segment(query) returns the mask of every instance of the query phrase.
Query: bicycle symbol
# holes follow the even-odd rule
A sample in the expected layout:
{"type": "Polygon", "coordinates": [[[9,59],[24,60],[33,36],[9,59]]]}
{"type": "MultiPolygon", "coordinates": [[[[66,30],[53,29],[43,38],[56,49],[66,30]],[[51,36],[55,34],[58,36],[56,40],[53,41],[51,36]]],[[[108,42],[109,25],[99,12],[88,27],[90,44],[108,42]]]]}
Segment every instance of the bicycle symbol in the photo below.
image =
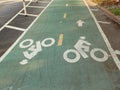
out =
{"type": "Polygon", "coordinates": [[[29,48],[25,51],[23,51],[23,54],[26,59],[25,59],[21,61],[20,62],[21,65],[24,65],[28,63],[29,61],[30,60],[34,57],[40,52],[43,51],[42,47],[46,47],[45,48],[52,46],[55,42],[55,39],[51,38],[47,38],[41,41],[36,41],[34,45],[34,41],[31,39],[27,39],[22,41],[19,45],[19,47],[24,49],[29,48]],[[45,43],[48,42],[50,43],[45,43]]]}
{"type": "Polygon", "coordinates": [[[70,63],[75,63],[79,61],[82,55],[83,58],[87,58],[90,57],[86,54],[89,52],[91,57],[96,61],[101,62],[106,62],[104,61],[108,60],[109,54],[108,56],[107,52],[100,48],[93,48],[91,51],[90,49],[90,45],[92,44],[87,41],[85,41],[86,37],[82,36],[74,46],[75,49],[69,49],[64,52],[63,56],[64,60],[70,63]],[[75,57],[74,58],[70,58],[69,55],[71,53],[75,54],[75,57]],[[96,53],[98,53],[98,52],[103,54],[102,57],[97,56],[96,53]]]}

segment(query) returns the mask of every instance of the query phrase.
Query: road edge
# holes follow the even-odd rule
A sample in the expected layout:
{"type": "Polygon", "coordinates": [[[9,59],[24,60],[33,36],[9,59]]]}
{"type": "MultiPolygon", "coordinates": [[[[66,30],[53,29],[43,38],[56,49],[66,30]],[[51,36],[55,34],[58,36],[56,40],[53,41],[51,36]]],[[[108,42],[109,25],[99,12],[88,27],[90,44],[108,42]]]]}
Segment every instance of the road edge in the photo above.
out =
{"type": "Polygon", "coordinates": [[[111,19],[116,23],[119,25],[120,25],[120,18],[116,16],[109,11],[103,7],[102,7],[99,5],[95,3],[90,0],[86,0],[87,3],[93,6],[97,6],[100,10],[102,10],[107,17],[111,19]]]}
{"type": "MultiPolygon", "coordinates": [[[[96,24],[100,33],[101,33],[101,37],[102,36],[105,43],[114,61],[116,65],[120,72],[120,61],[117,56],[114,50],[109,42],[109,41],[103,31],[101,27],[97,21],[97,20],[90,8],[86,0],[83,0],[85,3],[88,9],[96,24]]],[[[94,5],[95,5],[95,4],[94,3],[94,5]]]]}

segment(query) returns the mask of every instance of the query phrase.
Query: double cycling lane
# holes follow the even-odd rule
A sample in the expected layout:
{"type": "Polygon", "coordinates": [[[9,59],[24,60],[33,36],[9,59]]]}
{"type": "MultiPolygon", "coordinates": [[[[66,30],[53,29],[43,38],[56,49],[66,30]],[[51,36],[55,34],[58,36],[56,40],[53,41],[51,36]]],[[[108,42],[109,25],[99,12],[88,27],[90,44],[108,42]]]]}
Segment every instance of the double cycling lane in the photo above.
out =
{"type": "Polygon", "coordinates": [[[9,52],[9,53],[4,55],[4,58],[1,59],[0,68],[0,90],[120,90],[120,72],[119,61],[109,44],[106,38],[102,32],[100,27],[92,14],[87,6],[85,1],[81,0],[53,0],[51,4],[46,9],[36,20],[27,31],[23,33],[21,37],[17,40],[13,48],[9,52]]]}

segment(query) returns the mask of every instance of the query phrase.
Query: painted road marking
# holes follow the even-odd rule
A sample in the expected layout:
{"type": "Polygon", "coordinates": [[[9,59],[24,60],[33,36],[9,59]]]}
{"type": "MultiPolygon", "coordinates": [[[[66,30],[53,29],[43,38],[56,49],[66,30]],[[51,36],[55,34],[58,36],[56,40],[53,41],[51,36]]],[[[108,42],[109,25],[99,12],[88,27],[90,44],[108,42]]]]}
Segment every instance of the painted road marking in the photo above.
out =
{"type": "MultiPolygon", "coordinates": [[[[3,28],[7,26],[12,20],[16,18],[16,16],[18,16],[20,12],[21,12],[25,9],[23,8],[14,16],[6,23],[0,28],[0,31],[4,29],[3,28]]],[[[33,1],[31,0],[30,0],[28,4],[27,3],[26,7],[33,1]]]]}
{"type": "Polygon", "coordinates": [[[111,22],[99,21],[98,22],[98,23],[107,24],[111,24],[111,22]]]}
{"type": "MultiPolygon", "coordinates": [[[[0,57],[0,62],[4,61],[3,60],[9,53],[16,45],[20,40],[27,32],[32,26],[35,22],[42,14],[48,7],[53,1],[54,0],[51,0],[51,1],[41,12],[38,16],[38,17],[35,18],[35,19],[29,26],[22,34],[11,47],[0,57]]],[[[12,19],[5,24],[0,30],[4,27],[16,17],[23,9],[19,12],[19,13],[15,15],[12,19]]],[[[30,4],[29,2],[28,6],[30,4]]]]}
{"type": "Polygon", "coordinates": [[[26,65],[28,62],[28,60],[26,59],[24,60],[23,60],[20,62],[18,62],[22,65],[26,65]]]}
{"type": "Polygon", "coordinates": [[[70,5],[68,4],[64,5],[67,7],[70,5]]]}
{"type": "MultiPolygon", "coordinates": [[[[94,60],[98,62],[106,62],[104,61],[108,60],[109,55],[108,54],[106,51],[100,48],[95,48],[91,49],[90,47],[92,44],[86,40],[86,37],[82,36],[80,36],[80,38],[74,46],[74,49],[69,49],[64,52],[63,56],[64,60],[70,63],[75,63],[79,61],[81,56],[86,59],[87,57],[88,59],[90,55],[93,58],[93,60],[94,60]],[[70,52],[71,53],[72,53],[76,55],[74,58],[72,58],[68,56],[70,52]],[[100,57],[97,55],[95,54],[97,53],[102,54],[102,56],[100,57]],[[90,54],[89,56],[88,54],[89,52],[90,54]]],[[[29,62],[27,61],[30,60],[38,54],[38,53],[43,51],[42,47],[43,49],[43,47],[47,48],[53,46],[55,42],[55,39],[53,38],[45,38],[44,40],[40,41],[35,41],[35,45],[34,42],[34,40],[30,39],[26,39],[21,42],[20,41],[19,47],[22,49],[26,49],[28,50],[24,50],[23,53],[23,54],[26,59],[25,59],[21,61],[20,62],[21,65],[25,65],[29,62]],[[50,43],[47,43],[48,42],[50,43]]],[[[63,39],[63,34],[61,34],[59,35],[59,39],[58,41],[59,45],[62,45],[63,39]]]]}
{"type": "Polygon", "coordinates": [[[21,28],[9,25],[5,26],[8,28],[9,28],[20,31],[25,31],[26,29],[21,28]]]}
{"type": "Polygon", "coordinates": [[[60,34],[59,37],[58,42],[58,46],[62,46],[63,40],[64,35],[62,34],[60,34]]]}
{"type": "Polygon", "coordinates": [[[75,23],[77,23],[78,27],[82,27],[85,22],[81,20],[79,20],[75,23]]]}
{"type": "Polygon", "coordinates": [[[91,10],[96,12],[100,10],[98,9],[91,9],[91,10]]]}
{"type": "Polygon", "coordinates": [[[23,49],[28,49],[23,51],[23,56],[24,54],[25,59],[20,61],[19,63],[22,65],[24,65],[28,63],[28,60],[30,60],[34,57],[40,52],[43,51],[43,47],[47,48],[53,46],[55,42],[55,39],[53,38],[45,38],[44,40],[40,41],[36,41],[34,45],[34,41],[31,39],[27,39],[22,41],[19,45],[20,48],[23,49]]]}
{"type": "Polygon", "coordinates": [[[119,55],[120,55],[120,51],[119,50],[115,50],[115,53],[119,55]]]}
{"type": "Polygon", "coordinates": [[[115,52],[109,42],[107,38],[102,29],[97,21],[96,17],[94,15],[90,9],[86,1],[84,0],[83,0],[85,3],[88,9],[94,20],[98,28],[98,29],[100,32],[108,48],[108,49],[110,52],[114,60],[114,61],[120,71],[120,61],[117,56],[115,52]]]}
{"type": "Polygon", "coordinates": [[[30,14],[26,13],[28,14],[20,13],[18,14],[20,15],[24,15],[29,16],[36,17],[39,16],[34,14],[30,14]]]}
{"type": "MultiPolygon", "coordinates": [[[[37,3],[41,2],[39,3],[49,3],[51,1],[37,1],[38,2],[37,3]]],[[[33,1],[31,2],[37,2],[35,1],[33,1]]]]}
{"type": "MultiPolygon", "coordinates": [[[[5,90],[14,90],[14,87],[13,86],[9,86],[9,87],[2,89],[5,90]]],[[[28,86],[22,86],[24,87],[20,87],[15,90],[21,90],[27,87],[30,87],[28,86]]]]}
{"type": "Polygon", "coordinates": [[[44,39],[41,43],[42,46],[44,47],[48,47],[52,46],[55,42],[55,39],[51,38],[48,38],[44,39]],[[50,43],[48,44],[45,43],[48,41],[50,41],[50,43]]]}
{"type": "Polygon", "coordinates": [[[93,59],[94,60],[98,62],[106,62],[104,61],[108,60],[108,56],[107,52],[100,48],[94,48],[90,50],[90,47],[92,44],[84,39],[86,39],[86,37],[82,37],[84,36],[80,37],[80,38],[74,46],[75,49],[69,49],[64,52],[63,57],[65,60],[66,61],[70,63],[75,63],[79,61],[81,56],[86,59],[86,58],[90,58],[89,57],[87,53],[90,53],[90,55],[93,59]],[[70,53],[72,53],[76,55],[74,58],[72,58],[68,57],[69,52],[70,53]],[[97,52],[98,54],[98,52],[103,54],[103,56],[101,57],[96,56],[95,52],[96,53],[97,52]]]}
{"type": "Polygon", "coordinates": [[[67,14],[65,12],[63,18],[66,19],[67,18],[67,14]]]}
{"type": "Polygon", "coordinates": [[[44,8],[46,7],[36,6],[28,6],[26,7],[35,8],[44,8]]]}

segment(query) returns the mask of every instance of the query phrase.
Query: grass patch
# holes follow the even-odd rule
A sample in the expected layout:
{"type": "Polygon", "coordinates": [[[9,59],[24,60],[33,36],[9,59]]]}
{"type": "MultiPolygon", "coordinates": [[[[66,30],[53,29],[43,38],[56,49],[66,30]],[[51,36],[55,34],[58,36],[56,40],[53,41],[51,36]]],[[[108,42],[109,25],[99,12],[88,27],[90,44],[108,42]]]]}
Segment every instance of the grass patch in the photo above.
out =
{"type": "Polygon", "coordinates": [[[120,16],[120,9],[108,9],[109,11],[118,16],[120,16]]]}

